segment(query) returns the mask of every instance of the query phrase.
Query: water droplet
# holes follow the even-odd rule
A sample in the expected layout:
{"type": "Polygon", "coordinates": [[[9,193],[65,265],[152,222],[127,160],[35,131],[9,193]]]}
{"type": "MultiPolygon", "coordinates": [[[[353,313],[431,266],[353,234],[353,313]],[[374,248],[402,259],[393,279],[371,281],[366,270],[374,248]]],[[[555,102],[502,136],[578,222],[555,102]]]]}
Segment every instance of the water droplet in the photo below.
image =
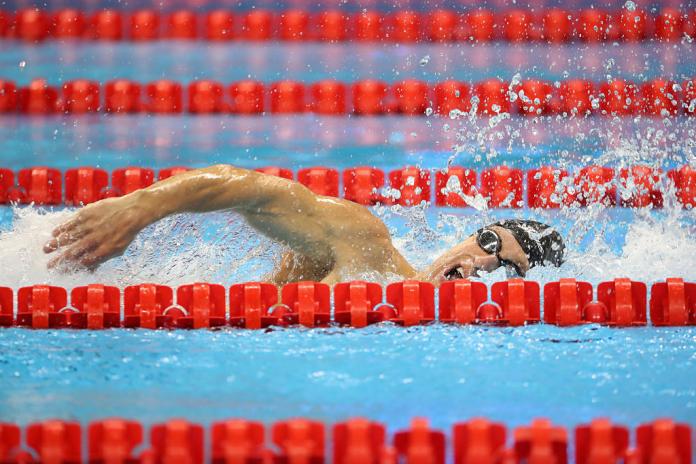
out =
{"type": "Polygon", "coordinates": [[[429,56],[431,55],[425,55],[425,56],[421,58],[419,63],[421,67],[422,66],[426,66],[429,62],[431,57],[429,56]]]}
{"type": "Polygon", "coordinates": [[[634,1],[628,0],[624,5],[625,8],[629,11],[635,11],[637,7],[636,3],[634,1]]]}
{"type": "Polygon", "coordinates": [[[19,62],[19,67],[23,69],[24,68],[26,67],[26,62],[27,61],[23,60],[19,62]]]}

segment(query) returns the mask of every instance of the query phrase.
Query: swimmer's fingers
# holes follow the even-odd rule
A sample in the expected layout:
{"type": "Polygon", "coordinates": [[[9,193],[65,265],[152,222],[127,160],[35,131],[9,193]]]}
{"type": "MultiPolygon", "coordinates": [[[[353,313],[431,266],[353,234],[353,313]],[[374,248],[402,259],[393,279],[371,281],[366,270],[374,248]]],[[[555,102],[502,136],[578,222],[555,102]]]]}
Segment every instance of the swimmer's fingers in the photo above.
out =
{"type": "Polygon", "coordinates": [[[63,247],[70,245],[76,242],[85,236],[88,231],[81,229],[74,229],[70,231],[64,232],[52,239],[44,245],[44,253],[51,253],[56,250],[63,247]]]}
{"type": "Polygon", "coordinates": [[[80,263],[82,257],[96,248],[97,243],[92,241],[88,241],[86,242],[78,242],[69,248],[63,253],[49,261],[48,268],[53,268],[71,263],[80,263]]]}

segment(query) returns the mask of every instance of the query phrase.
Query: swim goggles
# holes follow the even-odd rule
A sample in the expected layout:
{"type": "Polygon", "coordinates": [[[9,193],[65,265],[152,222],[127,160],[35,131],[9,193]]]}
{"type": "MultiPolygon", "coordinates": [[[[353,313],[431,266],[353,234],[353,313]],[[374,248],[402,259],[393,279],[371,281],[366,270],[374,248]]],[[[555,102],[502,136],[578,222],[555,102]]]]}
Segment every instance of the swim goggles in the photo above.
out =
{"type": "Polygon", "coordinates": [[[502,241],[498,233],[492,229],[482,228],[476,234],[476,240],[479,247],[486,253],[497,257],[501,265],[505,267],[509,275],[513,273],[517,276],[524,277],[525,273],[520,269],[518,265],[508,260],[501,258],[499,254],[502,248],[502,241]]]}

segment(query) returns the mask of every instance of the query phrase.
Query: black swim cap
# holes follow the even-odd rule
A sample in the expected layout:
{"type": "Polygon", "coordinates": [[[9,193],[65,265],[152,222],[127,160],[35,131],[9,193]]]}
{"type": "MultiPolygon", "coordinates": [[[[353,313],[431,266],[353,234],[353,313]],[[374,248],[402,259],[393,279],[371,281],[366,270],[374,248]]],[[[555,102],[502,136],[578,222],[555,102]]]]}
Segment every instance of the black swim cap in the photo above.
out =
{"type": "Polygon", "coordinates": [[[550,226],[536,221],[528,220],[513,219],[497,222],[489,226],[498,226],[506,229],[512,233],[525,253],[528,259],[530,267],[553,265],[557,267],[563,263],[565,247],[564,242],[560,234],[550,226]]]}

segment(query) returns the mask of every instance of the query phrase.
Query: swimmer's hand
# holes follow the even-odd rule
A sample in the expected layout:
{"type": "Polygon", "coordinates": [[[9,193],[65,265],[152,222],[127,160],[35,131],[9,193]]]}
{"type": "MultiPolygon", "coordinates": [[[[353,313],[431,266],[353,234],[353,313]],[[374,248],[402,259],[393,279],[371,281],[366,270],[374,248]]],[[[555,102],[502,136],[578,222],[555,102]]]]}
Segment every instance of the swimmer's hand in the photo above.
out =
{"type": "Polygon", "coordinates": [[[122,254],[140,230],[152,223],[152,214],[147,210],[147,206],[138,200],[137,195],[129,195],[124,197],[106,199],[84,207],[75,213],[70,219],[53,230],[51,240],[44,245],[44,253],[58,253],[48,264],[49,268],[74,266],[93,269],[108,260],[122,254]]]}

